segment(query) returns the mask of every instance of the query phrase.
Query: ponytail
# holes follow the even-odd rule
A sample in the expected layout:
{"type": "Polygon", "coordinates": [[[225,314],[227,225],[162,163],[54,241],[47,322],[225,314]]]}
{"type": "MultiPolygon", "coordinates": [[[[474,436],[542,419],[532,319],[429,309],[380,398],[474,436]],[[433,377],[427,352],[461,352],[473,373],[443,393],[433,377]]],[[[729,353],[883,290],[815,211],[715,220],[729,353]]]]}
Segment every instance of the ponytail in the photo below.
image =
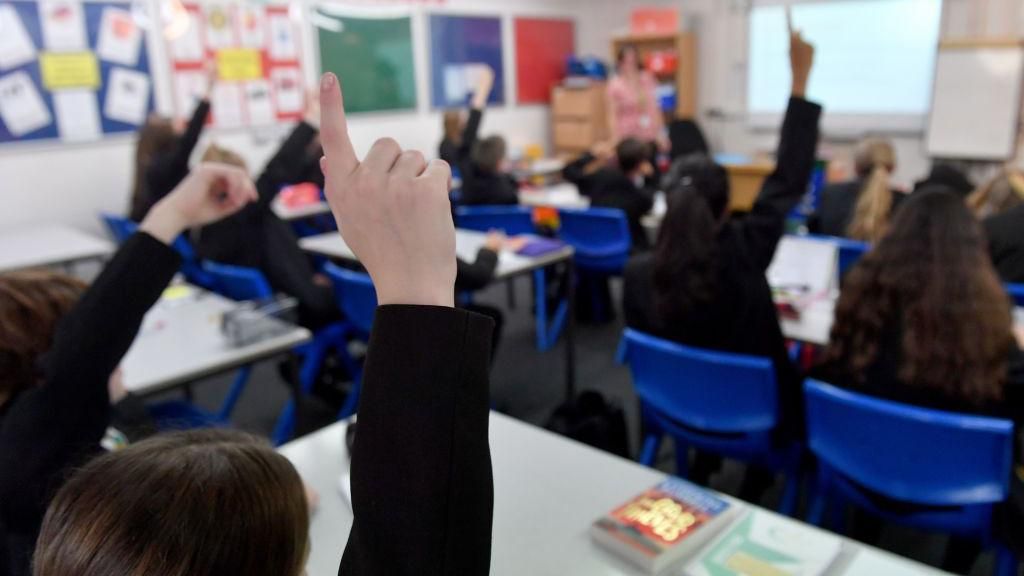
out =
{"type": "Polygon", "coordinates": [[[683,186],[674,193],[660,231],[654,253],[654,274],[653,278],[656,308],[660,317],[669,325],[683,320],[696,308],[712,299],[717,278],[717,235],[720,221],[714,215],[709,201],[692,186],[683,186]]]}
{"type": "Polygon", "coordinates": [[[873,167],[864,187],[861,191],[856,204],[853,218],[847,229],[847,236],[852,239],[870,242],[877,242],[887,231],[889,218],[893,203],[893,195],[890,185],[890,171],[884,164],[877,164],[873,167]]]}

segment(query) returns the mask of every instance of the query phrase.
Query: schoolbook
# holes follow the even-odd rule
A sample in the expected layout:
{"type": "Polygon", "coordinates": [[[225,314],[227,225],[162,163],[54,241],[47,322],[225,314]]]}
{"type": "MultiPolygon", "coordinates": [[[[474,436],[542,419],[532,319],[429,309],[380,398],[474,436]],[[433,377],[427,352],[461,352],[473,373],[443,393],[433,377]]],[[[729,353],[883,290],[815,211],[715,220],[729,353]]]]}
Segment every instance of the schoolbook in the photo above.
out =
{"type": "Polygon", "coordinates": [[[630,562],[652,573],[658,573],[692,554],[729,523],[739,510],[739,506],[682,479],[670,478],[637,496],[596,521],[591,527],[590,534],[596,542],[630,562]]]}
{"type": "Polygon", "coordinates": [[[751,512],[737,522],[707,547],[705,551],[685,568],[685,576],[821,576],[834,562],[842,549],[841,540],[837,537],[794,521],[771,514],[751,512]]]}

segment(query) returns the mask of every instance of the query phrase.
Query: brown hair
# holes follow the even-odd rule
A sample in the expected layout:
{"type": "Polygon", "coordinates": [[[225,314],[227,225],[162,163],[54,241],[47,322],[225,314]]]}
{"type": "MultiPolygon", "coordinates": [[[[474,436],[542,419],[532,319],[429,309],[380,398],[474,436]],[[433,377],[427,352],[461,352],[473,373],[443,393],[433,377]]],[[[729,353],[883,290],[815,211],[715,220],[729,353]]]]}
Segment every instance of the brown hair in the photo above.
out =
{"type": "Polygon", "coordinates": [[[150,164],[155,157],[168,153],[173,147],[178,139],[170,119],[154,115],[148,118],[146,122],[139,131],[136,145],[134,181],[131,204],[131,214],[142,216],[149,202],[146,187],[146,172],[150,164]]]}
{"type": "Polygon", "coordinates": [[[999,214],[1024,203],[1024,175],[1009,168],[1004,168],[998,174],[987,181],[967,197],[967,204],[977,217],[982,219],[999,214]]]}
{"type": "Polygon", "coordinates": [[[497,173],[501,163],[505,158],[507,151],[507,146],[503,137],[499,136],[490,136],[476,143],[471,153],[473,163],[482,171],[486,173],[497,173]]]}
{"type": "Polygon", "coordinates": [[[852,219],[847,229],[847,236],[853,239],[871,242],[879,240],[886,231],[893,203],[893,195],[890,185],[890,175],[895,167],[895,152],[890,142],[880,138],[868,138],[859,143],[855,158],[855,166],[859,177],[866,178],[866,182],[859,194],[852,219]]]}
{"type": "Polygon", "coordinates": [[[208,576],[243,573],[248,576],[298,576],[303,570],[308,543],[309,513],[301,479],[288,460],[271,449],[264,441],[240,431],[204,430],[161,435],[92,460],[60,489],[45,516],[34,559],[34,576],[76,575],[81,576],[208,576]]]}
{"type": "Polygon", "coordinates": [[[42,377],[38,365],[39,357],[50,350],[59,321],[74,307],[85,288],[85,283],[66,275],[45,271],[22,271],[0,275],[0,405],[12,395],[38,383],[42,377]]]}
{"type": "Polygon", "coordinates": [[[247,164],[244,158],[237,153],[227,148],[221,147],[216,144],[211,144],[205,151],[201,160],[204,162],[212,162],[226,164],[248,170],[247,164]]]}
{"type": "Polygon", "coordinates": [[[940,391],[976,404],[1001,397],[1007,370],[1007,355],[1014,343],[1009,301],[988,257],[983,232],[960,198],[944,191],[922,191],[910,198],[895,217],[891,231],[847,274],[836,310],[836,317],[824,362],[862,380],[864,372],[877,360],[883,335],[894,328],[902,329],[899,380],[907,385],[940,391]]]}
{"type": "Polygon", "coordinates": [[[463,118],[461,112],[456,110],[449,110],[444,112],[443,117],[443,126],[445,138],[451,141],[457,145],[461,143],[464,126],[463,118]]]}

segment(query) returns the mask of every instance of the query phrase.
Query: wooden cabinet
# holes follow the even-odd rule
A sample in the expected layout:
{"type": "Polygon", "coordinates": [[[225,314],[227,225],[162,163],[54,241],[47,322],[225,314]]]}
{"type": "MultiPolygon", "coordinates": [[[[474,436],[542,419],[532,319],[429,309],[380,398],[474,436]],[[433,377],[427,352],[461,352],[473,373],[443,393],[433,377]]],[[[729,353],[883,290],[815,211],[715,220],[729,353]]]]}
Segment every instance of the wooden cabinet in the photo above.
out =
{"type": "Polygon", "coordinates": [[[598,82],[585,87],[574,87],[558,86],[553,89],[551,110],[552,116],[553,138],[556,155],[574,155],[587,150],[595,143],[608,137],[606,101],[606,83],[598,82]]]}

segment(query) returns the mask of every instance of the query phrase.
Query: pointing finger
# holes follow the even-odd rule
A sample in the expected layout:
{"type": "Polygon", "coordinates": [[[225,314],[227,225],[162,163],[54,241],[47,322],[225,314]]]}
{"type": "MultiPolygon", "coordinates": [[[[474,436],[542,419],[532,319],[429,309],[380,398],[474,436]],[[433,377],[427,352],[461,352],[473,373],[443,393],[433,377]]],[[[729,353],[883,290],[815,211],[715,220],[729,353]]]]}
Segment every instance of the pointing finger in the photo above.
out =
{"type": "Polygon", "coordinates": [[[338,79],[333,73],[327,73],[322,76],[320,87],[321,121],[321,137],[324,150],[327,158],[325,176],[331,171],[335,177],[346,176],[356,169],[359,163],[349,137],[342,93],[338,79]]]}

